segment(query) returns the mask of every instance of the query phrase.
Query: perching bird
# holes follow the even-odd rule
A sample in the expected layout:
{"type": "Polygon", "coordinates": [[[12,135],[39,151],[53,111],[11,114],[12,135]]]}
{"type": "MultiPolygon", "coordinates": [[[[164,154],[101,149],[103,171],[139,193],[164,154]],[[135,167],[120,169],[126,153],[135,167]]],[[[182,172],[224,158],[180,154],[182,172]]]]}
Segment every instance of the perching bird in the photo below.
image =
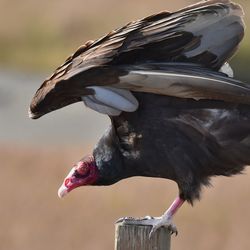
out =
{"type": "Polygon", "coordinates": [[[72,169],[59,190],[59,196],[63,196],[77,187],[87,185],[110,185],[122,179],[134,176],[143,176],[165,178],[173,180],[178,184],[179,196],[165,213],[160,218],[148,218],[141,222],[153,226],[152,232],[161,226],[169,227],[175,233],[177,228],[172,224],[172,217],[185,200],[192,204],[195,199],[199,199],[202,185],[209,185],[210,177],[218,175],[230,176],[241,172],[250,162],[250,86],[232,78],[232,71],[227,62],[236,50],[244,34],[243,13],[241,7],[228,0],[211,0],[201,2],[173,13],[164,12],[130,23],[98,40],[89,42],[82,46],[59,67],[52,76],[43,83],[34,96],[30,108],[30,118],[38,118],[47,113],[83,99],[85,105],[101,113],[108,114],[111,119],[111,126],[96,145],[92,155],[83,158],[72,169]]]}

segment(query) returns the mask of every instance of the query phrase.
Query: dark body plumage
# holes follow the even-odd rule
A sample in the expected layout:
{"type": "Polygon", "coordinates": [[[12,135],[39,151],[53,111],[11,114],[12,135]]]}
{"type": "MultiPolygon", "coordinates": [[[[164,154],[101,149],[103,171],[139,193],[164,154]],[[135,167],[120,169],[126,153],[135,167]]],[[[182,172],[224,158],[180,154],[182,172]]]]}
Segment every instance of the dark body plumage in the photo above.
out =
{"type": "Polygon", "coordinates": [[[140,101],[140,106],[136,113],[123,113],[118,117],[111,117],[112,125],[99,142],[94,151],[94,156],[101,175],[97,185],[109,185],[122,179],[133,176],[145,176],[167,178],[177,182],[180,192],[180,196],[191,203],[195,198],[199,198],[201,185],[207,185],[211,176],[221,175],[228,176],[241,172],[246,165],[250,164],[250,107],[246,105],[241,105],[226,103],[222,101],[199,101],[141,93],[135,93],[136,98],[140,101]]]}

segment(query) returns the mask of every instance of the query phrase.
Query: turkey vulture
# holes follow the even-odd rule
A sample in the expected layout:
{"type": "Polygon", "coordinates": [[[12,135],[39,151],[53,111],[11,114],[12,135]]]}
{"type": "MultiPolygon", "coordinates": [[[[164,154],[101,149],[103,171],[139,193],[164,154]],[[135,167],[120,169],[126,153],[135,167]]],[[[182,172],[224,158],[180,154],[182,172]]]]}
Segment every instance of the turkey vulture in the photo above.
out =
{"type": "Polygon", "coordinates": [[[172,222],[172,217],[185,200],[192,204],[195,199],[199,199],[201,187],[209,184],[210,176],[230,176],[241,172],[250,162],[250,86],[232,78],[232,70],[227,62],[235,52],[244,35],[243,12],[240,6],[228,0],[211,0],[198,3],[173,13],[162,12],[128,24],[95,41],[89,41],[82,46],[59,67],[42,85],[37,91],[31,103],[29,113],[31,118],[38,118],[47,113],[73,103],[83,101],[85,105],[99,112],[110,116],[111,125],[96,145],[92,155],[86,156],[74,165],[58,192],[61,197],[77,187],[87,185],[110,185],[122,179],[134,176],[158,177],[174,180],[179,187],[179,195],[164,215],[158,218],[146,218],[140,222],[153,225],[152,233],[161,226],[166,226],[173,232],[177,232],[172,222]]]}

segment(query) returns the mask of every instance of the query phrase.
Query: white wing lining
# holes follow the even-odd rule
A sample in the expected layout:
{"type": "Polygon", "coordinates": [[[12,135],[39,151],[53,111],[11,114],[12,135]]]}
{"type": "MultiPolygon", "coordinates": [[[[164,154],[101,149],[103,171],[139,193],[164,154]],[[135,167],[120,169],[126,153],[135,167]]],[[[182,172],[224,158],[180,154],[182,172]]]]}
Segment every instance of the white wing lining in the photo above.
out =
{"type": "Polygon", "coordinates": [[[139,104],[137,100],[132,94],[129,90],[122,89],[111,87],[92,86],[87,88],[89,88],[94,89],[95,93],[95,94],[91,96],[82,96],[82,99],[86,106],[99,112],[105,114],[113,116],[115,116],[119,115],[122,111],[129,112],[133,112],[137,109],[139,104]]]}

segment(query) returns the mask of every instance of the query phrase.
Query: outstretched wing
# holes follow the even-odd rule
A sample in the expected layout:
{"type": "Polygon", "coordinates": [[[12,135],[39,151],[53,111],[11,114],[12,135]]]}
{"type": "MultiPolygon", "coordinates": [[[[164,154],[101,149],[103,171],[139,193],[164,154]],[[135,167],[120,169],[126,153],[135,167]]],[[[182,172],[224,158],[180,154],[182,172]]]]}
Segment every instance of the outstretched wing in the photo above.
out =
{"type": "Polygon", "coordinates": [[[90,96],[95,94],[94,90],[88,87],[93,86],[115,86],[120,76],[112,67],[123,65],[131,65],[142,64],[146,62],[193,62],[198,63],[212,69],[217,70],[232,56],[243,36],[244,32],[242,17],[243,13],[240,7],[232,3],[228,0],[211,0],[197,4],[173,13],[164,12],[130,23],[123,27],[112,32],[100,39],[95,41],[91,41],[82,46],[60,66],[50,78],[46,80],[38,90],[35,95],[30,106],[31,118],[37,118],[49,112],[75,102],[80,101],[82,96],[90,96]]]}

